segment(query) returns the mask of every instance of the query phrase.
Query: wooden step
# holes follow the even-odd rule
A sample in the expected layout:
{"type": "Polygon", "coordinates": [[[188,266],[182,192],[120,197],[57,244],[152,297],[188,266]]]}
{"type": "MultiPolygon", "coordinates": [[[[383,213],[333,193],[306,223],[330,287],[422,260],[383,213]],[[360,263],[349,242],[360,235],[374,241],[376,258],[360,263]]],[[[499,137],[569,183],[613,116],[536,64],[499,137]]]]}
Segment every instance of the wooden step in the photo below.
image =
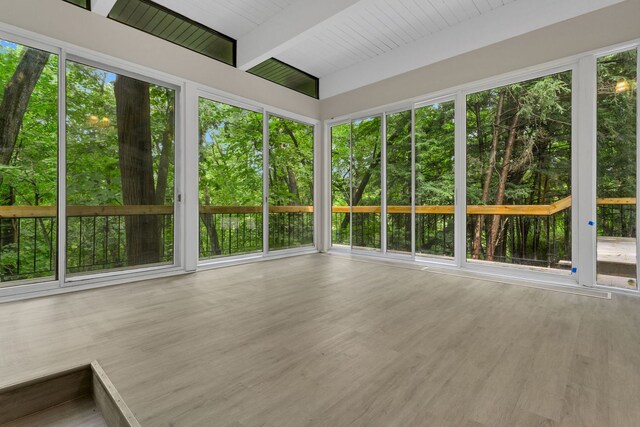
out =
{"type": "Polygon", "coordinates": [[[121,427],[139,427],[140,425],[122,399],[96,360],[89,364],[78,366],[62,371],[16,383],[0,389],[0,425],[19,426],[61,426],[65,425],[121,427]]]}

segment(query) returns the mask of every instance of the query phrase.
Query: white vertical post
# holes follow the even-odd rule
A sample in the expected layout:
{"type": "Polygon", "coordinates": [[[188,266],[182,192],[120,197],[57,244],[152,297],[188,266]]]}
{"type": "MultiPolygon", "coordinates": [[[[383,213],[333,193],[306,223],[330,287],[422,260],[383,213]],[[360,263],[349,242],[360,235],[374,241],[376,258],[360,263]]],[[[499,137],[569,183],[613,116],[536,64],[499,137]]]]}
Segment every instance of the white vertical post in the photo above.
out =
{"type": "Polygon", "coordinates": [[[387,252],[387,209],[386,192],[387,188],[386,184],[387,154],[386,156],[387,148],[387,114],[383,111],[381,118],[381,163],[380,161],[381,167],[381,220],[380,218],[381,253],[386,254],[387,252]]]}
{"type": "Polygon", "coordinates": [[[454,245],[455,265],[462,268],[466,263],[466,97],[464,93],[458,92],[455,99],[455,153],[454,157],[455,183],[455,190],[454,199],[455,203],[454,214],[454,245]]]}
{"type": "Polygon", "coordinates": [[[177,206],[182,205],[183,230],[181,242],[184,256],[184,267],[186,271],[196,271],[199,259],[199,187],[199,128],[198,124],[199,118],[199,97],[194,84],[187,82],[184,86],[183,93],[181,97],[182,106],[180,115],[184,124],[182,147],[184,152],[183,161],[176,164],[176,171],[185,170],[181,175],[185,181],[180,186],[182,190],[182,203],[178,201],[177,206]]]}
{"type": "Polygon", "coordinates": [[[416,217],[415,208],[416,204],[415,200],[416,188],[416,169],[415,164],[416,160],[415,151],[415,104],[411,108],[411,194],[410,198],[411,204],[411,256],[412,260],[415,260],[416,250],[416,217]]]}
{"type": "Polygon", "coordinates": [[[324,221],[323,225],[324,229],[324,251],[330,250],[333,243],[332,240],[332,187],[332,128],[325,123],[322,127],[323,129],[323,135],[322,139],[323,143],[322,151],[323,155],[323,168],[324,172],[322,192],[324,203],[324,221]]]}
{"type": "Polygon", "coordinates": [[[350,237],[349,241],[350,249],[353,250],[353,163],[353,120],[350,120],[349,148],[349,213],[349,223],[350,221],[349,230],[350,237]]]}
{"type": "Polygon", "coordinates": [[[269,114],[267,110],[263,108],[263,200],[263,256],[267,255],[269,251],[269,114]]]}
{"type": "Polygon", "coordinates": [[[579,61],[573,87],[577,95],[577,142],[573,150],[577,155],[577,160],[579,167],[577,173],[577,181],[574,185],[574,195],[577,194],[577,198],[573,200],[573,209],[577,209],[577,224],[573,224],[573,240],[572,247],[578,252],[573,254],[573,266],[576,270],[577,279],[579,284],[585,286],[593,286],[596,281],[596,149],[596,118],[597,61],[594,56],[583,57],[579,61]]]}
{"type": "Polygon", "coordinates": [[[636,267],[636,289],[640,290],[638,279],[640,276],[640,264],[638,261],[640,258],[640,236],[637,235],[637,230],[640,230],[640,215],[637,214],[640,212],[640,198],[638,198],[638,191],[640,188],[640,98],[637,87],[638,76],[640,75],[640,46],[636,50],[637,57],[636,78],[636,100],[637,104],[636,113],[636,192],[636,267]]]}
{"type": "Polygon", "coordinates": [[[66,208],[66,52],[62,49],[59,54],[58,63],[58,177],[57,226],[57,251],[58,255],[57,272],[57,276],[60,286],[64,285],[66,278],[66,231],[67,227],[66,208]]]}
{"type": "Polygon", "coordinates": [[[325,252],[328,248],[326,234],[326,216],[327,196],[330,196],[330,186],[326,187],[326,171],[325,167],[326,161],[325,155],[324,130],[324,126],[319,123],[314,125],[314,140],[313,145],[314,157],[313,161],[314,191],[313,203],[314,207],[314,213],[313,217],[314,221],[314,236],[313,234],[314,245],[318,251],[325,252]]]}

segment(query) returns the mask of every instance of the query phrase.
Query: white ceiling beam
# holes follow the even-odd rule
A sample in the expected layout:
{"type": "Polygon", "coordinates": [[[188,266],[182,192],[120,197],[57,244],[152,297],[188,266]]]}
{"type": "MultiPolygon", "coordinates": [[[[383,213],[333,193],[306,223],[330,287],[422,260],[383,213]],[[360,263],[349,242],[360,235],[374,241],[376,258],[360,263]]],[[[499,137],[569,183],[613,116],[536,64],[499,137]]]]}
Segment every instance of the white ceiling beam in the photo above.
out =
{"type": "Polygon", "coordinates": [[[320,78],[320,99],[324,99],[362,87],[404,73],[511,38],[618,3],[624,0],[538,0],[534,1],[515,1],[484,14],[378,56],[320,78]]]}
{"type": "Polygon", "coordinates": [[[115,4],[117,0],[91,0],[91,11],[105,17],[107,16],[115,4]]]}
{"type": "Polygon", "coordinates": [[[352,11],[357,5],[371,0],[299,0],[287,7],[267,21],[239,39],[237,43],[237,67],[245,71],[262,62],[276,55],[301,41],[304,36],[309,34],[313,31],[321,31],[322,27],[352,11]]]}

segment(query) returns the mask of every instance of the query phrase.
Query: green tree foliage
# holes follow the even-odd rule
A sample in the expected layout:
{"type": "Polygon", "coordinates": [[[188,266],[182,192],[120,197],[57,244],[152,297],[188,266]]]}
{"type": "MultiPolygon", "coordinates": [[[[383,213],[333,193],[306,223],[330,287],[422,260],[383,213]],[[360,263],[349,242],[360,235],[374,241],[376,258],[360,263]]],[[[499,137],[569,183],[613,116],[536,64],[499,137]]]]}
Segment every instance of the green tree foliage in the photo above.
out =
{"type": "MultiPolygon", "coordinates": [[[[118,147],[118,122],[116,116],[116,98],[114,92],[115,74],[69,61],[66,71],[66,135],[67,206],[117,206],[124,205],[120,166],[120,151],[118,147]]],[[[58,57],[48,53],[48,59],[30,96],[10,162],[1,166],[2,184],[0,191],[4,205],[21,206],[57,206],[58,202],[58,57]]],[[[71,217],[67,218],[67,266],[69,273],[135,265],[140,262],[127,259],[126,248],[131,245],[133,237],[124,231],[124,218],[100,216],[87,218],[71,217]]],[[[2,220],[2,230],[14,230],[12,242],[3,242],[0,257],[3,281],[55,276],[57,220],[48,215],[38,218],[2,220]]],[[[174,91],[154,85],[148,85],[150,104],[149,114],[154,188],[157,197],[151,203],[173,205],[174,171],[173,159],[174,129],[174,91]]],[[[19,63],[31,49],[12,43],[0,42],[0,83],[6,86],[16,72],[20,72],[19,63]]],[[[157,261],[170,261],[173,256],[172,219],[162,218],[154,228],[154,232],[162,236],[153,252],[163,253],[162,259],[154,257],[157,261]]],[[[33,68],[28,72],[37,73],[38,69],[33,68]]]]}
{"type": "Polygon", "coordinates": [[[636,86],[637,72],[637,55],[635,50],[599,58],[598,64],[598,120],[597,135],[598,151],[597,174],[597,189],[598,197],[636,197],[636,144],[637,90],[636,86]],[[620,87],[615,89],[620,82],[620,87]]]}
{"type": "MultiPolygon", "coordinates": [[[[571,72],[559,74],[472,94],[467,98],[467,202],[471,205],[547,205],[571,195],[571,72]]],[[[553,218],[529,216],[472,215],[468,217],[468,248],[471,258],[518,263],[530,263],[534,265],[557,266],[559,260],[570,260],[570,226],[567,213],[563,212],[559,221],[553,218]]]]}
{"type": "MultiPolygon", "coordinates": [[[[416,174],[416,206],[454,206],[455,184],[454,157],[455,153],[455,101],[449,101],[426,106],[415,110],[415,122],[416,134],[415,138],[416,174]]],[[[454,253],[454,219],[452,214],[418,214],[416,216],[416,253],[452,257],[454,253]]]]}
{"type": "MultiPolygon", "coordinates": [[[[601,198],[635,198],[637,194],[636,178],[637,162],[637,121],[637,50],[632,50],[603,57],[598,60],[597,158],[597,196],[601,198]]],[[[598,235],[627,238],[635,238],[637,234],[636,225],[636,205],[598,205],[597,217],[598,235]]]]}
{"type": "Polygon", "coordinates": [[[269,204],[275,206],[290,206],[294,205],[313,206],[313,170],[313,144],[314,138],[312,126],[274,116],[269,119],[269,204]]]}
{"type": "MultiPolygon", "coordinates": [[[[19,126],[15,147],[7,153],[9,160],[6,164],[0,164],[0,194],[2,205],[27,206],[55,206],[57,195],[57,154],[58,150],[57,121],[57,76],[58,58],[54,55],[48,55],[48,60],[42,69],[31,69],[32,73],[41,73],[31,93],[28,104],[19,126]]],[[[56,247],[56,221],[49,218],[34,218],[26,220],[0,219],[1,236],[0,249],[0,268],[2,281],[52,276],[51,259],[55,259],[56,247]]],[[[17,44],[0,41],[0,85],[6,90],[0,91],[0,101],[4,100],[5,93],[21,62],[29,50],[17,44]]],[[[16,76],[16,82],[25,81],[24,76],[16,76]]]]}
{"type": "MultiPolygon", "coordinates": [[[[199,114],[200,155],[199,164],[199,194],[201,209],[200,258],[206,258],[222,255],[238,254],[262,250],[263,162],[263,114],[205,99],[199,99],[199,114]],[[241,207],[234,212],[228,209],[224,212],[207,210],[207,207],[241,207]]],[[[268,174],[270,206],[313,206],[313,146],[314,138],[312,126],[271,115],[269,119],[269,163],[268,174]]],[[[313,243],[313,211],[307,212],[272,212],[269,217],[270,250],[304,245],[313,243]]]]}
{"type": "Polygon", "coordinates": [[[262,114],[201,98],[199,104],[199,124],[200,146],[199,175],[200,201],[201,205],[226,206],[262,206],[263,159],[262,154],[262,129],[263,123],[262,114]]]}

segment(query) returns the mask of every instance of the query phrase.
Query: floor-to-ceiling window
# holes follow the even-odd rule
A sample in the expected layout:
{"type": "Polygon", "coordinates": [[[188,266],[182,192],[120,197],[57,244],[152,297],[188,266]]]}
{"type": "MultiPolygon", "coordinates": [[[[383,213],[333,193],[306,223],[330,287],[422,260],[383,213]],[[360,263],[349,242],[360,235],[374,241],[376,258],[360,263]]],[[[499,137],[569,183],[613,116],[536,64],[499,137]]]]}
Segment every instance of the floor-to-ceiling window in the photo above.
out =
{"type": "Polygon", "coordinates": [[[74,274],[173,263],[174,249],[174,228],[175,90],[128,76],[68,60],[66,67],[66,267],[68,274],[74,274]]]}
{"type": "Polygon", "coordinates": [[[200,207],[199,256],[200,260],[226,255],[237,255],[263,251],[263,117],[262,113],[206,99],[199,98],[199,195],[200,207]]]}
{"type": "Polygon", "coordinates": [[[269,168],[268,172],[269,202],[269,250],[274,250],[314,245],[314,181],[313,177],[314,169],[314,126],[275,116],[269,116],[269,168]]]}
{"type": "Polygon", "coordinates": [[[56,276],[57,244],[58,116],[58,55],[7,41],[0,40],[0,106],[0,287],[35,281],[53,280],[56,276]]]}
{"type": "Polygon", "coordinates": [[[467,256],[469,260],[556,269],[571,269],[571,185],[572,167],[571,156],[572,120],[571,71],[560,73],[472,94],[467,97],[467,256]]]}
{"type": "Polygon", "coordinates": [[[600,57],[597,64],[597,260],[597,284],[632,289],[637,289],[637,246],[636,242],[637,232],[636,208],[637,184],[637,49],[600,57]]]}
{"type": "Polygon", "coordinates": [[[416,235],[415,255],[424,255],[450,258],[454,258],[454,240],[455,160],[455,101],[446,101],[415,108],[415,186],[416,212],[415,217],[416,235]]]}
{"type": "MultiPolygon", "coordinates": [[[[331,161],[331,194],[332,208],[331,225],[333,245],[349,245],[354,249],[378,250],[382,249],[382,138],[382,116],[374,116],[331,127],[332,156],[331,161]]],[[[409,156],[410,154],[410,133],[409,135],[409,156]]]]}
{"type": "Polygon", "coordinates": [[[379,116],[352,121],[351,144],[351,172],[352,236],[351,245],[355,248],[371,250],[381,250],[381,244],[381,151],[382,147],[381,120],[379,116]]]}
{"type": "Polygon", "coordinates": [[[350,122],[331,127],[331,239],[332,245],[345,246],[350,245],[350,231],[351,227],[350,214],[350,199],[351,177],[350,173],[351,143],[351,123],[350,122]]]}
{"type": "Polygon", "coordinates": [[[386,242],[387,252],[412,253],[412,220],[411,209],[412,187],[412,140],[411,136],[412,128],[412,110],[408,110],[386,115],[386,242]]]}

